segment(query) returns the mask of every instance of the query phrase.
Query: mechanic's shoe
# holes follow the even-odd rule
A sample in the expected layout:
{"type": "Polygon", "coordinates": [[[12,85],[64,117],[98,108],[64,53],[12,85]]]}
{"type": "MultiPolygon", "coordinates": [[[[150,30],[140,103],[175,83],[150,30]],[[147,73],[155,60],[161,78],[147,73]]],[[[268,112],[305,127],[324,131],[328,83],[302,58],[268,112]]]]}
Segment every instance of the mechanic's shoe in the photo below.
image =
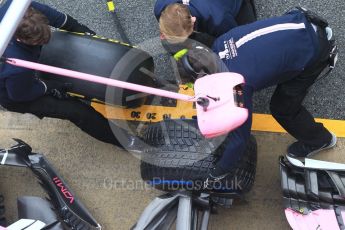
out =
{"type": "Polygon", "coordinates": [[[125,150],[129,151],[130,152],[138,154],[143,153],[143,140],[135,136],[131,136],[131,134],[128,138],[128,142],[123,146],[125,150]]]}
{"type": "Polygon", "coordinates": [[[331,132],[332,137],[330,141],[328,143],[324,143],[321,145],[317,146],[313,146],[307,145],[299,141],[296,142],[292,144],[288,147],[288,154],[286,154],[290,157],[297,158],[304,158],[310,156],[319,152],[323,150],[329,149],[335,146],[337,141],[337,138],[334,133],[331,132]]]}
{"type": "Polygon", "coordinates": [[[325,29],[327,36],[327,38],[330,42],[333,37],[333,33],[332,28],[331,29],[328,25],[325,29]]]}
{"type": "Polygon", "coordinates": [[[204,182],[204,189],[212,189],[214,184],[220,181],[229,175],[232,171],[227,171],[222,168],[218,166],[218,167],[213,168],[204,182]]]}

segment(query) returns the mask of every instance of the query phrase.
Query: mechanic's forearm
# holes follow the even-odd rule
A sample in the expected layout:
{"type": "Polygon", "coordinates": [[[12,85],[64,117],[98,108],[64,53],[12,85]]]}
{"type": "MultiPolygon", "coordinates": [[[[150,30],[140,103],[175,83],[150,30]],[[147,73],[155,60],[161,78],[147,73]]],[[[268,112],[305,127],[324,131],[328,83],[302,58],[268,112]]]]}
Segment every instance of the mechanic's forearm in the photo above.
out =
{"type": "Polygon", "coordinates": [[[32,101],[44,95],[46,91],[46,86],[39,80],[35,78],[28,76],[23,75],[25,74],[19,74],[15,76],[10,76],[9,78],[6,82],[6,87],[9,98],[13,101],[17,102],[21,102],[32,101]]]}
{"type": "Polygon", "coordinates": [[[49,21],[49,25],[56,28],[59,28],[63,26],[67,19],[65,14],[60,12],[53,8],[44,4],[43,4],[33,1],[31,4],[32,7],[39,11],[47,17],[49,21]]]}
{"type": "Polygon", "coordinates": [[[92,30],[86,26],[80,23],[70,15],[62,13],[46,5],[36,2],[33,1],[31,5],[34,8],[42,13],[47,17],[49,21],[49,25],[50,25],[56,28],[60,28],[68,31],[75,32],[84,33],[88,33],[92,35],[93,35],[97,34],[92,30]]]}
{"type": "Polygon", "coordinates": [[[82,33],[87,33],[93,35],[94,35],[97,33],[95,32],[83,24],[78,22],[76,19],[71,16],[67,14],[66,15],[66,20],[62,26],[60,28],[68,31],[82,33]]]}
{"type": "Polygon", "coordinates": [[[19,102],[24,102],[33,101],[42,96],[45,95],[44,86],[42,91],[42,85],[35,85],[34,87],[26,92],[9,92],[9,97],[12,101],[19,102]]]}

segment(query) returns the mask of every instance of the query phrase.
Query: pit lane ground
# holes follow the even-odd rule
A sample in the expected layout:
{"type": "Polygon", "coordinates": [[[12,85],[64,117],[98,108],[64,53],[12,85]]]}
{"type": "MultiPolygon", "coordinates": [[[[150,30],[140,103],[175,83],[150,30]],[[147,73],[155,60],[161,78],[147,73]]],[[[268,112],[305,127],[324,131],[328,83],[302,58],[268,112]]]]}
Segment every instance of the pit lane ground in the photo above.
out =
{"type": "MultiPolygon", "coordinates": [[[[55,167],[67,181],[71,187],[105,229],[130,229],[146,206],[159,192],[144,185],[141,181],[139,173],[139,161],[128,153],[110,145],[98,141],[88,136],[68,122],[51,119],[40,120],[30,115],[21,115],[0,110],[0,144],[1,148],[9,147],[12,143],[11,137],[20,138],[32,145],[34,151],[44,153],[55,167]]],[[[254,132],[259,144],[259,156],[256,182],[252,192],[246,197],[246,201],[236,204],[230,209],[219,209],[219,214],[211,216],[210,229],[289,229],[283,213],[278,165],[278,156],[285,153],[287,145],[295,141],[287,134],[281,133],[280,129],[276,130],[274,125],[270,124],[270,119],[266,118],[259,123],[264,125],[268,130],[261,128],[254,132]]],[[[323,80],[313,87],[305,102],[316,117],[328,119],[336,119],[340,122],[333,127],[338,129],[337,134],[343,137],[345,116],[344,67],[345,27],[343,21],[345,14],[345,7],[342,0],[296,1],[256,0],[260,18],[279,15],[295,5],[301,5],[318,12],[330,21],[338,40],[340,51],[340,60],[336,69],[329,77],[323,80]]],[[[63,0],[40,0],[72,15],[95,30],[98,34],[111,38],[121,38],[113,15],[107,12],[106,1],[98,0],[71,1],[63,0]]],[[[158,36],[157,24],[152,13],[153,1],[142,0],[128,1],[122,0],[117,2],[117,15],[126,33],[133,44],[140,44],[158,36]]],[[[15,202],[16,197],[20,195],[44,195],[30,171],[23,169],[0,167],[0,189],[6,198],[7,216],[10,222],[16,219],[15,202]]],[[[339,138],[337,147],[315,157],[319,159],[345,163],[345,138],[339,138]]],[[[268,102],[272,89],[257,93],[255,101],[255,112],[260,113],[268,113],[268,102]]],[[[161,75],[169,75],[169,71],[163,68],[164,61],[155,58],[158,64],[157,73],[161,75]]]]}

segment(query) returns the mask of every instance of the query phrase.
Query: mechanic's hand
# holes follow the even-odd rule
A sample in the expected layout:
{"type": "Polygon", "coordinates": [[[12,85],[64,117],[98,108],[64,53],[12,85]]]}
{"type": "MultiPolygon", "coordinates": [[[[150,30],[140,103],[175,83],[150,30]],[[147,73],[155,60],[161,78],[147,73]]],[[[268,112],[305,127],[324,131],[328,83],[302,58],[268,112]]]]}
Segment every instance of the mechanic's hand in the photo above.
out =
{"type": "Polygon", "coordinates": [[[70,83],[59,82],[51,80],[50,81],[46,81],[44,82],[47,88],[46,93],[46,95],[49,95],[54,97],[60,100],[65,100],[69,98],[70,97],[68,93],[67,92],[71,90],[73,87],[74,86],[70,83]]]}
{"type": "Polygon", "coordinates": [[[65,100],[69,98],[70,97],[67,92],[61,91],[60,91],[57,89],[49,89],[51,90],[47,90],[46,94],[52,96],[57,99],[61,100],[65,100]]]}
{"type": "Polygon", "coordinates": [[[5,63],[7,59],[4,57],[0,57],[0,64],[5,63]]]}
{"type": "Polygon", "coordinates": [[[72,32],[84,33],[90,35],[97,35],[95,34],[97,33],[90,29],[86,26],[80,23],[75,19],[69,15],[66,14],[67,18],[66,22],[65,23],[61,28],[62,29],[72,32]]]}

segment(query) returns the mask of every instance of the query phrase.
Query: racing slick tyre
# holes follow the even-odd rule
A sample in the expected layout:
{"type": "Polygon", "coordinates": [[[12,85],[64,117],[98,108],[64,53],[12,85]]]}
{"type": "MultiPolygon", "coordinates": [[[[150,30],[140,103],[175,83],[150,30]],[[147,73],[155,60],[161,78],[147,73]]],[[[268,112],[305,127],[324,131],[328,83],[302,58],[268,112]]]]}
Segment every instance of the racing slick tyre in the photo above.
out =
{"type": "MultiPolygon", "coordinates": [[[[229,141],[229,137],[225,136],[220,138],[207,139],[203,137],[198,128],[197,120],[193,119],[189,120],[167,120],[149,125],[144,136],[144,140],[148,146],[142,156],[141,163],[141,173],[142,179],[158,189],[168,191],[183,189],[194,191],[203,191],[205,188],[203,183],[221,155],[229,141]]],[[[207,190],[212,193],[224,192],[229,193],[243,194],[247,192],[252,188],[254,181],[256,172],[257,152],[257,146],[255,138],[251,136],[247,144],[247,148],[244,154],[239,158],[239,162],[235,170],[221,181],[221,186],[212,188],[207,190]]]]}

